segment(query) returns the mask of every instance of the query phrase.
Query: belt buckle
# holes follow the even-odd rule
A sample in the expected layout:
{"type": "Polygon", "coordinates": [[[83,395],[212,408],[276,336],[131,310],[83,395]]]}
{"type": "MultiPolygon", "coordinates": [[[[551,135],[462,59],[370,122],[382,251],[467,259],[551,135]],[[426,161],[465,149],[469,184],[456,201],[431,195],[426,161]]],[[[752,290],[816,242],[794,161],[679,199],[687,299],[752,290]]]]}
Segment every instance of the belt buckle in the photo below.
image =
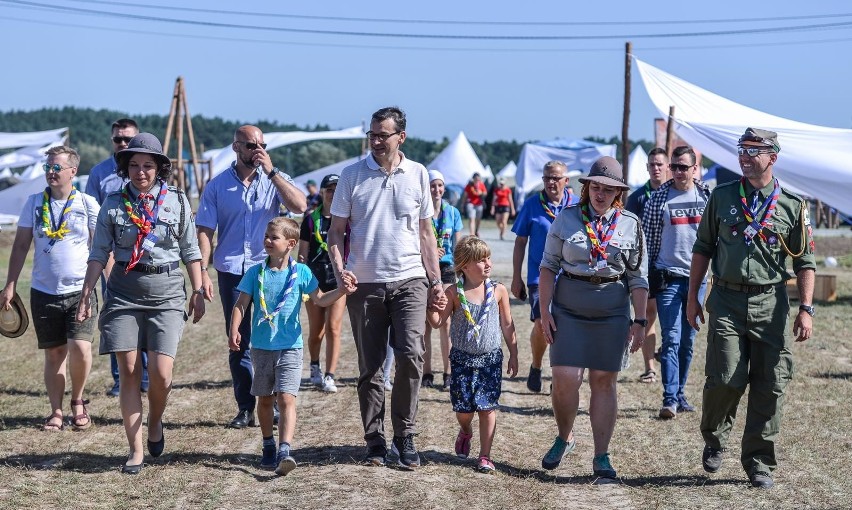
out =
{"type": "Polygon", "coordinates": [[[601,282],[601,277],[597,275],[594,275],[590,277],[590,282],[594,284],[600,284],[601,282]]]}
{"type": "Polygon", "coordinates": [[[157,274],[158,272],[158,267],[156,266],[150,265],[146,265],[145,268],[145,272],[148,274],[157,274]]]}

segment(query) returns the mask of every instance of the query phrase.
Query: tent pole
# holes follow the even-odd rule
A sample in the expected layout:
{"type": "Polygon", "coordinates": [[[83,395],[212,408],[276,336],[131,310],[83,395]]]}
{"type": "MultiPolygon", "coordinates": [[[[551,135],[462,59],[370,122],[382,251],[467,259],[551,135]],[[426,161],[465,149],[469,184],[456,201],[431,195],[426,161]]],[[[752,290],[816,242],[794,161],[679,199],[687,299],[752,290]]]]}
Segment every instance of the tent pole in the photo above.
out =
{"type": "Polygon", "coordinates": [[[666,138],[666,143],[665,148],[668,159],[670,160],[673,148],[674,138],[674,122],[675,106],[671,104],[669,112],[667,123],[666,138]]]}
{"type": "Polygon", "coordinates": [[[622,131],[622,145],[621,156],[623,168],[623,177],[625,182],[628,182],[628,176],[629,170],[628,166],[629,160],[629,141],[628,137],[630,109],[631,85],[631,70],[632,48],[632,43],[628,41],[625,45],[625,84],[622,131]]]}

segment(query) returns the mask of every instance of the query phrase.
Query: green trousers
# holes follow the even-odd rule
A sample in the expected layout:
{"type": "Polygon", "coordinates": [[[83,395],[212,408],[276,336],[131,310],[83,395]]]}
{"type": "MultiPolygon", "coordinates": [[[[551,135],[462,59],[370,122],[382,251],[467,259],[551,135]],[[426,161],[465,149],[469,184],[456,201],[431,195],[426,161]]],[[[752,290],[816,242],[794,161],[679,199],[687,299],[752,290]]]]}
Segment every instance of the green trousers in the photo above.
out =
{"type": "Polygon", "coordinates": [[[718,449],[724,449],[735,418],[740,399],[748,387],[748,400],[742,444],[741,464],[748,474],[758,471],[770,473],[776,468],[775,440],[780,428],[784,391],[793,374],[793,363],[789,336],[785,330],[790,307],[785,286],[779,285],[763,293],[749,294],[713,286],[707,304],[709,317],[701,432],[706,445],[718,449]]]}

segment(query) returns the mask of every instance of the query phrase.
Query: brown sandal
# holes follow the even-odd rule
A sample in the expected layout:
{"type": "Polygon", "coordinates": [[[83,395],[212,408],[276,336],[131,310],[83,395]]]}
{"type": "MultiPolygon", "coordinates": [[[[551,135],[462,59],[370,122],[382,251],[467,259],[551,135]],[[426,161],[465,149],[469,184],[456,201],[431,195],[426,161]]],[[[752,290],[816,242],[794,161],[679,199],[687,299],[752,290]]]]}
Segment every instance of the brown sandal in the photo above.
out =
{"type": "Polygon", "coordinates": [[[83,413],[73,416],[72,421],[72,426],[73,430],[78,431],[86,430],[92,426],[92,420],[88,412],[86,405],[89,404],[89,400],[80,399],[76,400],[71,399],[71,406],[83,406],[83,413]],[[86,420],[84,424],[78,423],[83,420],[86,420]]]}
{"type": "Polygon", "coordinates": [[[46,418],[42,427],[42,431],[53,432],[59,432],[64,430],[64,417],[61,412],[55,412],[46,418]],[[50,422],[56,418],[59,418],[60,422],[59,425],[50,422]]]}
{"type": "Polygon", "coordinates": [[[639,376],[639,381],[647,384],[654,383],[657,381],[656,372],[652,369],[650,369],[645,372],[639,376]]]}

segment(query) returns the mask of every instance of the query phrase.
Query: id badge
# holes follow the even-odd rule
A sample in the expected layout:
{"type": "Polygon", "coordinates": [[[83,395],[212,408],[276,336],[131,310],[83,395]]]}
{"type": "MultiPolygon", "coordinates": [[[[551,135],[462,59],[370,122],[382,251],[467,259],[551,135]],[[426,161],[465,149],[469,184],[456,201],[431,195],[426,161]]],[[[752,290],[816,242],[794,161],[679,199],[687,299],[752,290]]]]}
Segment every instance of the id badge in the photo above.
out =
{"type": "Polygon", "coordinates": [[[754,229],[752,225],[748,225],[744,231],[744,233],[747,237],[752,238],[757,235],[758,231],[754,229]]]}
{"type": "Polygon", "coordinates": [[[142,244],[142,248],[147,251],[152,251],[155,245],[159,238],[154,234],[149,234],[144,239],[142,244]]]}
{"type": "Polygon", "coordinates": [[[607,268],[607,261],[605,260],[598,260],[595,268],[596,272],[607,268]]]}

